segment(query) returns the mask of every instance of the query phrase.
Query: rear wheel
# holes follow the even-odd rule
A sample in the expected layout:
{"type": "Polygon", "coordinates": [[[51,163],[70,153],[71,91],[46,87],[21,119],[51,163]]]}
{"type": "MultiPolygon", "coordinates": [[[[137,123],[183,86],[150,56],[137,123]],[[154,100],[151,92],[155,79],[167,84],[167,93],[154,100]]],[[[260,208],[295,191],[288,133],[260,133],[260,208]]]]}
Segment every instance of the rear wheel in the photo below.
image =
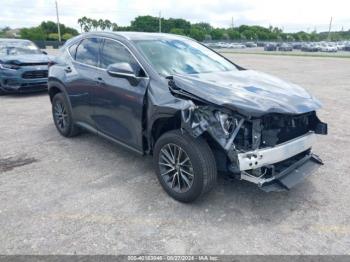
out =
{"type": "Polygon", "coordinates": [[[164,189],[170,196],[179,201],[184,202],[192,202],[203,194],[209,192],[215,185],[217,178],[217,172],[215,160],[212,152],[206,141],[201,138],[194,138],[186,134],[182,134],[180,130],[175,130],[163,134],[158,140],[155,145],[153,155],[154,165],[158,179],[164,189]]]}
{"type": "Polygon", "coordinates": [[[65,96],[61,93],[57,93],[53,98],[52,103],[52,112],[55,125],[60,134],[66,137],[71,137],[75,136],[79,134],[79,130],[77,126],[75,125],[72,117],[72,113],[69,106],[68,102],[65,96]]]}

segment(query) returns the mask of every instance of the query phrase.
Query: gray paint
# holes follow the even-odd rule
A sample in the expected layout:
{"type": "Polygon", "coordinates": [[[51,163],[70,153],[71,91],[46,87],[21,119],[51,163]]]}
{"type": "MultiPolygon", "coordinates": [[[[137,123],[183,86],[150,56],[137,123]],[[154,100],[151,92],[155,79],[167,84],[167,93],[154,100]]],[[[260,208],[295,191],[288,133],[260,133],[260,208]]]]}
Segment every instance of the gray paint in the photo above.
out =
{"type": "Polygon", "coordinates": [[[259,116],[270,113],[299,114],[317,110],[321,107],[321,103],[301,87],[297,85],[267,74],[251,70],[242,70],[236,71],[211,73],[192,75],[177,75],[173,77],[175,86],[196,96],[209,102],[235,110],[246,115],[259,116]]]}

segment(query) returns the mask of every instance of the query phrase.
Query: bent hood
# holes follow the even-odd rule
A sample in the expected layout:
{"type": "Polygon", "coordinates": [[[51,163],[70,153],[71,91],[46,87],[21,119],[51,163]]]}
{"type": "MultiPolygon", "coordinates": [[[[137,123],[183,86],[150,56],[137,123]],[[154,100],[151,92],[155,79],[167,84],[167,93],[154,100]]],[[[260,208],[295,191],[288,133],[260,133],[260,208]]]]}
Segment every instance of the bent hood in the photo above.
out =
{"type": "Polygon", "coordinates": [[[173,75],[174,88],[179,89],[204,100],[217,105],[229,108],[245,115],[258,116],[269,113],[300,114],[316,110],[321,107],[321,103],[304,89],[299,86],[270,75],[256,71],[250,70],[243,70],[239,71],[234,71],[214,73],[208,73],[188,75],[173,75]]]}
{"type": "Polygon", "coordinates": [[[18,64],[33,63],[31,64],[40,63],[47,63],[49,62],[49,58],[47,55],[43,54],[28,54],[26,55],[16,55],[0,56],[0,61],[4,62],[2,63],[18,64]]]}

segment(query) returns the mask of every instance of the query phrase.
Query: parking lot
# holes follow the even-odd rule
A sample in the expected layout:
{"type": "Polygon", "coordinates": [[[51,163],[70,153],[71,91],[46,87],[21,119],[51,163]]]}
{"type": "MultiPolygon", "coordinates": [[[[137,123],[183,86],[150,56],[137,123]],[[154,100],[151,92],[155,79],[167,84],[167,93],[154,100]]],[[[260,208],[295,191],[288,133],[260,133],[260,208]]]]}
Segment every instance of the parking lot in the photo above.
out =
{"type": "Polygon", "coordinates": [[[270,73],[304,86],[324,103],[324,107],[319,113],[321,119],[329,124],[329,136],[320,136],[314,150],[326,163],[319,171],[289,192],[275,193],[265,193],[250,183],[220,178],[217,186],[211,193],[192,204],[181,204],[168,197],[159,184],[153,170],[150,157],[142,157],[87,133],[72,139],[61,138],[52,123],[49,97],[45,94],[0,96],[0,254],[237,254],[350,254],[350,162],[348,158],[350,154],[350,69],[350,59],[307,57],[270,56],[251,54],[225,54],[241,66],[270,73]]]}

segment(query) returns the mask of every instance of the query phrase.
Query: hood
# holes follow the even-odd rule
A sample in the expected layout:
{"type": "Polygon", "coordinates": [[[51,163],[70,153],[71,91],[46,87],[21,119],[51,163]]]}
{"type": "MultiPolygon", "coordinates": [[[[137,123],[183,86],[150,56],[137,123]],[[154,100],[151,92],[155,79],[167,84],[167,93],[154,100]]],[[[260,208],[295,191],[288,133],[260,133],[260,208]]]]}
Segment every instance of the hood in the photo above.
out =
{"type": "Polygon", "coordinates": [[[0,56],[0,61],[4,62],[5,63],[15,64],[32,63],[47,63],[49,62],[49,58],[47,55],[43,54],[27,54],[25,55],[14,55],[0,56]]]}
{"type": "Polygon", "coordinates": [[[321,107],[321,103],[304,89],[299,86],[270,75],[256,71],[250,70],[235,71],[197,74],[189,75],[174,75],[173,80],[174,88],[179,89],[208,102],[221,106],[229,108],[245,115],[256,116],[260,116],[269,113],[300,114],[316,110],[321,107]]]}

